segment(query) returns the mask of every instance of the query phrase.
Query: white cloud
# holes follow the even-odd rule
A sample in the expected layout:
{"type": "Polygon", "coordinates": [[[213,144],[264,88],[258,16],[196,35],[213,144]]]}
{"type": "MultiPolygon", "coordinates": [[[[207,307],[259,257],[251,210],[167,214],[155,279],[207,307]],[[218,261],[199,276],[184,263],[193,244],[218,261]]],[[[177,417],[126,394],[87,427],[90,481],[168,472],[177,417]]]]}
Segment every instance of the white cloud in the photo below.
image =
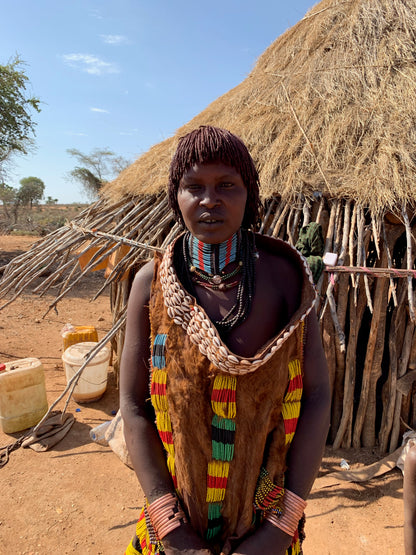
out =
{"type": "Polygon", "coordinates": [[[91,9],[90,12],[91,17],[93,17],[102,21],[103,17],[98,9],[91,9]]]}
{"type": "Polygon", "coordinates": [[[100,36],[106,44],[110,44],[113,45],[126,43],[128,42],[126,37],[122,35],[114,35],[108,34],[110,35],[105,35],[101,34],[100,36]]]}
{"type": "Polygon", "coordinates": [[[119,73],[119,70],[116,65],[105,61],[93,55],[77,53],[67,54],[62,56],[64,60],[69,66],[94,75],[101,75],[111,73],[119,73]]]}
{"type": "Polygon", "coordinates": [[[67,134],[66,135],[72,136],[85,137],[87,136],[87,134],[82,132],[77,132],[69,131],[65,133],[67,134]]]}
{"type": "Polygon", "coordinates": [[[109,111],[104,109],[93,107],[92,108],[91,106],[90,111],[100,113],[108,113],[106,114],[110,113],[109,111]]]}

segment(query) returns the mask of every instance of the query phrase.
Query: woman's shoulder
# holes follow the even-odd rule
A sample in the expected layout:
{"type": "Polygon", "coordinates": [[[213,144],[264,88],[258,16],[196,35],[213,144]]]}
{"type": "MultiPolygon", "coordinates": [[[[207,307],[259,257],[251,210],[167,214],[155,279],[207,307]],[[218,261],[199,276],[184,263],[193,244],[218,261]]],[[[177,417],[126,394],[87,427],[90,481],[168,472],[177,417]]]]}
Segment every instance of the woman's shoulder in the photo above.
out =
{"type": "Polygon", "coordinates": [[[305,269],[302,257],[296,249],[286,242],[272,237],[256,234],[256,244],[260,257],[266,259],[271,268],[275,268],[280,271],[284,270],[286,272],[296,275],[304,274],[303,273],[305,269]]]}
{"type": "Polygon", "coordinates": [[[154,259],[153,259],[143,265],[136,274],[133,280],[130,295],[130,300],[139,302],[141,304],[145,303],[146,304],[149,302],[151,291],[152,282],[154,277],[155,267],[155,263],[154,259]]]}

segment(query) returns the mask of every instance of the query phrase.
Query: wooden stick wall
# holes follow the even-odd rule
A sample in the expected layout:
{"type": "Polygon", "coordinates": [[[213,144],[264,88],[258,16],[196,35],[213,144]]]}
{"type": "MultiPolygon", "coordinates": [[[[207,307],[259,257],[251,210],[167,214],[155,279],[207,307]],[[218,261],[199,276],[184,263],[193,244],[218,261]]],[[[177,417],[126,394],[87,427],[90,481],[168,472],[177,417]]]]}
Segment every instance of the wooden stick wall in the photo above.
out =
{"type": "Polygon", "coordinates": [[[275,200],[271,203],[262,228],[263,233],[281,238],[295,245],[301,225],[315,220],[322,225],[325,241],[325,252],[337,252],[339,265],[368,267],[369,273],[344,273],[324,274],[317,285],[321,300],[317,307],[323,343],[328,362],[332,395],[331,429],[329,439],[334,447],[379,447],[381,452],[395,450],[407,425],[413,427],[416,410],[413,400],[415,373],[416,336],[415,331],[413,275],[394,278],[389,271],[377,276],[371,275],[371,268],[395,268],[414,269],[415,250],[411,224],[406,211],[402,211],[402,222],[391,223],[374,219],[361,207],[340,200],[328,201],[322,198],[310,204],[299,198],[298,207],[290,207],[286,226],[279,225],[285,210],[275,200]]]}

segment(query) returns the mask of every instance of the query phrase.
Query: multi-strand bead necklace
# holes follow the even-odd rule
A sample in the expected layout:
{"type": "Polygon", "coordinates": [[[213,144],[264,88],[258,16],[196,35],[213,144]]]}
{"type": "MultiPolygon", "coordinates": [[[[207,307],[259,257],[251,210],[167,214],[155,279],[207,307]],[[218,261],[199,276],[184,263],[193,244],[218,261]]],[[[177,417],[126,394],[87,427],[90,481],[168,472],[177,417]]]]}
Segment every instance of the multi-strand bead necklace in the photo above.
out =
{"type": "MultiPolygon", "coordinates": [[[[246,319],[250,311],[255,289],[255,261],[258,257],[253,234],[245,230],[240,230],[225,242],[218,244],[208,244],[200,241],[188,232],[185,235],[183,242],[183,253],[189,281],[192,285],[196,284],[208,289],[224,291],[238,286],[236,302],[222,319],[213,322],[220,331],[228,331],[240,324],[246,319]],[[232,263],[237,265],[229,272],[224,272],[225,268],[232,263]]],[[[196,296],[195,289],[191,292],[196,296]]]]}

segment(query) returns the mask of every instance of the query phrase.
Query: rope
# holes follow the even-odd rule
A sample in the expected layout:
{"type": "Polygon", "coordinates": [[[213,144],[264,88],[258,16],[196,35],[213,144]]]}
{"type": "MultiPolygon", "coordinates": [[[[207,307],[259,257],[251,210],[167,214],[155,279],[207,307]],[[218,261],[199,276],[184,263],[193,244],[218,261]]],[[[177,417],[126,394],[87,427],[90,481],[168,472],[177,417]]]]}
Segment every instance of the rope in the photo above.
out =
{"type": "Polygon", "coordinates": [[[0,448],[0,468],[3,468],[9,461],[10,453],[20,448],[24,440],[28,437],[28,433],[26,433],[13,443],[6,446],[0,448]]]}

